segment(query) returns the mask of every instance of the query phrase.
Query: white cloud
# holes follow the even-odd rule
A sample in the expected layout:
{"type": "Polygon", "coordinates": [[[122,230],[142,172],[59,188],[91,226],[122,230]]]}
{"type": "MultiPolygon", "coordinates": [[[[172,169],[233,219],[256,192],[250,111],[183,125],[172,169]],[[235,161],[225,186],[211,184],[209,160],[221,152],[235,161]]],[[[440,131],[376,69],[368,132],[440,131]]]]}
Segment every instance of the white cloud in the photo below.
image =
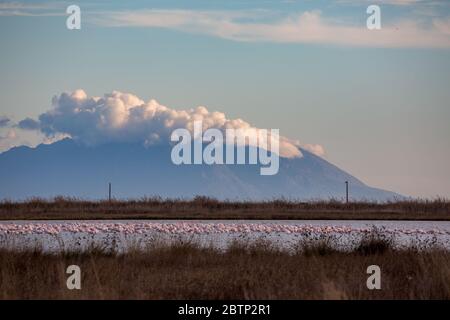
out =
{"type": "Polygon", "coordinates": [[[324,146],[322,146],[318,144],[306,144],[302,146],[304,149],[314,154],[319,156],[323,156],[325,155],[325,151],[323,147],[324,146]]]}
{"type": "Polygon", "coordinates": [[[5,127],[9,125],[10,121],[10,119],[8,117],[4,116],[0,116],[0,128],[3,127],[5,127]]]}
{"type": "MultiPolygon", "coordinates": [[[[205,106],[182,110],[175,110],[160,104],[154,99],[147,102],[132,94],[114,91],[101,97],[90,97],[82,90],[77,90],[71,93],[63,93],[52,100],[53,108],[39,116],[39,122],[26,120],[33,124],[32,128],[38,128],[52,141],[65,137],[71,137],[86,144],[93,145],[108,142],[140,142],[147,145],[151,144],[170,143],[170,136],[174,129],[185,128],[193,133],[194,121],[202,121],[204,129],[216,128],[224,132],[227,129],[244,129],[245,134],[252,132],[256,133],[258,129],[242,119],[228,119],[224,113],[216,111],[211,112],[205,106]]],[[[296,157],[301,156],[298,143],[285,137],[280,136],[280,155],[284,157],[296,157]]],[[[323,155],[323,147],[316,145],[306,145],[305,149],[313,152],[319,155],[323,155]]]]}
{"type": "Polygon", "coordinates": [[[26,130],[35,130],[39,129],[39,122],[33,119],[29,118],[26,118],[22,120],[16,125],[21,129],[26,130]]]}
{"type": "Polygon", "coordinates": [[[443,34],[445,34],[450,37],[450,18],[446,19],[434,19],[433,23],[434,23],[435,28],[441,32],[443,34]]]}
{"type": "Polygon", "coordinates": [[[18,10],[25,9],[29,10],[36,9],[47,9],[52,7],[54,6],[47,3],[24,3],[15,1],[13,2],[4,2],[0,3],[0,10],[18,10]]]}
{"type": "Polygon", "coordinates": [[[0,16],[61,16],[66,13],[61,9],[63,4],[47,3],[34,3],[12,2],[2,2],[0,5],[0,16]],[[54,11],[58,9],[60,11],[54,11]]]}
{"type": "Polygon", "coordinates": [[[13,146],[15,145],[15,141],[17,137],[17,135],[14,129],[8,129],[5,135],[0,134],[0,150],[3,150],[8,149],[13,146]]]}
{"type": "MultiPolygon", "coordinates": [[[[138,10],[134,11],[113,12],[105,13],[94,21],[104,26],[115,27],[136,27],[165,28],[185,32],[209,35],[236,41],[261,41],[287,43],[303,43],[326,44],[371,47],[417,47],[450,48],[450,35],[440,28],[439,20],[424,22],[417,19],[409,19],[388,23],[383,22],[381,30],[368,31],[365,25],[352,25],[333,19],[327,19],[318,11],[309,11],[274,20],[267,21],[267,11],[247,11],[243,12],[227,11],[171,10],[138,10]]],[[[403,1],[404,4],[411,3],[407,1],[403,1]]],[[[400,4],[402,1],[394,1],[400,4]]]]}
{"type": "Polygon", "coordinates": [[[403,6],[413,5],[425,2],[426,1],[420,0],[338,0],[335,2],[343,4],[356,4],[361,5],[378,4],[382,5],[382,4],[386,5],[390,5],[403,6]]]}

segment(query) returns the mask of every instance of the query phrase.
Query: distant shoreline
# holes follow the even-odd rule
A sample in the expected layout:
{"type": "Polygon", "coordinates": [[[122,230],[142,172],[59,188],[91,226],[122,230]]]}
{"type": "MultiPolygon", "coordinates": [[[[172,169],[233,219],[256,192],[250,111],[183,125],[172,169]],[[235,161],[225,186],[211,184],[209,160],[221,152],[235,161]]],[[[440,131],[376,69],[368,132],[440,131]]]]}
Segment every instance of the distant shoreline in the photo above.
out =
{"type": "Polygon", "coordinates": [[[450,202],[443,199],[388,202],[384,203],[360,202],[343,203],[338,201],[322,201],[302,202],[286,200],[276,200],[261,202],[243,202],[221,201],[204,197],[199,197],[189,200],[152,198],[136,200],[89,201],[85,200],[59,197],[51,200],[39,199],[33,199],[22,202],[14,202],[6,201],[0,202],[0,221],[17,220],[343,220],[430,221],[450,221],[450,202]]]}
{"type": "Polygon", "coordinates": [[[437,222],[443,222],[450,221],[450,218],[444,219],[414,219],[410,218],[388,219],[384,218],[380,219],[375,218],[359,219],[330,218],[328,219],[324,218],[316,219],[312,218],[304,219],[300,218],[282,219],[265,219],[253,218],[253,219],[242,217],[244,218],[186,218],[182,217],[180,218],[176,217],[166,218],[149,218],[145,217],[141,218],[132,217],[108,217],[110,216],[102,218],[71,218],[73,217],[65,218],[61,217],[55,218],[41,218],[35,217],[24,219],[25,218],[17,219],[11,218],[3,219],[5,218],[0,219],[0,222],[17,221],[59,221],[63,220],[66,221],[109,221],[140,220],[144,221],[149,220],[157,221],[161,220],[178,221],[182,220],[189,221],[197,221],[201,220],[204,221],[208,220],[215,221],[247,221],[251,220],[266,221],[398,221],[437,222]]]}

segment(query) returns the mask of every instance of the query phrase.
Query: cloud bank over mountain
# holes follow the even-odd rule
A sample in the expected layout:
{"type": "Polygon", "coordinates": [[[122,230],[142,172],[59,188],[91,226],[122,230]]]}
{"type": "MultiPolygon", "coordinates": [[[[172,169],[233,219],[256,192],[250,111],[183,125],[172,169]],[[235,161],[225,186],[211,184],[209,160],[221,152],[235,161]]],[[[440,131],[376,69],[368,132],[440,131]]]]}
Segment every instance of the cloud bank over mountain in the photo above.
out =
{"type": "MultiPolygon", "coordinates": [[[[63,93],[52,98],[52,109],[40,115],[38,120],[27,118],[19,122],[17,126],[25,130],[40,130],[49,139],[68,137],[88,145],[94,145],[111,142],[141,142],[146,145],[168,144],[172,133],[175,129],[184,128],[193,133],[194,121],[202,121],[203,129],[216,128],[223,132],[227,129],[241,129],[241,132],[247,136],[257,133],[259,129],[241,119],[228,119],[224,113],[216,111],[210,111],[204,106],[182,110],[173,109],[163,105],[152,99],[147,102],[132,94],[116,91],[106,94],[102,97],[89,97],[84,90],[80,89],[70,93],[63,93]]],[[[302,156],[299,146],[321,157],[325,152],[322,146],[314,144],[301,145],[298,141],[281,136],[279,138],[280,156],[289,158],[302,156]]]]}

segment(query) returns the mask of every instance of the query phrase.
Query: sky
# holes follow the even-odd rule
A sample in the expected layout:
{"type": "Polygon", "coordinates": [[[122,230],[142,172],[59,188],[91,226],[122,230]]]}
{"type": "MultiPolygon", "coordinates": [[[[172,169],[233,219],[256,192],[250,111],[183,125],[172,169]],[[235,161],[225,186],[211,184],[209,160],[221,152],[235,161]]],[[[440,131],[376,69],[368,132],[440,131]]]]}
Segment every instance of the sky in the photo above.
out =
{"type": "Polygon", "coordinates": [[[47,114],[54,106],[54,95],[61,99],[63,93],[83,92],[87,97],[105,97],[119,90],[145,102],[155,99],[160,104],[174,110],[182,110],[204,106],[211,111],[220,111],[229,119],[241,119],[258,128],[278,128],[282,136],[298,141],[303,146],[314,146],[324,158],[370,185],[412,196],[425,198],[450,197],[450,2],[433,0],[390,0],[382,1],[346,0],[312,1],[230,0],[222,1],[204,0],[178,1],[125,1],[37,2],[0,2],[0,152],[17,145],[34,145],[64,137],[66,133],[41,130],[40,116],[47,114]],[[73,3],[81,8],[81,30],[68,30],[66,8],[73,3]],[[367,30],[367,7],[374,4],[380,7],[381,30],[367,30]]]}

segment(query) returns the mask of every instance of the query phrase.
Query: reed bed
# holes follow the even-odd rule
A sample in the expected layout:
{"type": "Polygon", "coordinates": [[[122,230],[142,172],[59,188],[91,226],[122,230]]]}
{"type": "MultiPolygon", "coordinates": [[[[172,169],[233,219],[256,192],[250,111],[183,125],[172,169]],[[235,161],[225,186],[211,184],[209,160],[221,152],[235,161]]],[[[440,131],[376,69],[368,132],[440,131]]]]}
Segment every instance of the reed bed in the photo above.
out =
{"type": "Polygon", "coordinates": [[[169,245],[157,242],[143,249],[131,250],[121,253],[94,247],[83,252],[46,253],[40,250],[0,250],[0,299],[450,299],[450,251],[437,247],[424,250],[415,248],[395,249],[389,239],[370,233],[350,252],[337,250],[325,239],[299,243],[295,250],[287,251],[272,246],[264,241],[231,243],[226,250],[200,246],[191,242],[181,242],[169,245]],[[78,265],[81,269],[81,290],[67,290],[65,269],[70,265],[78,265]],[[375,264],[381,268],[381,290],[367,290],[367,267],[375,264]]]}
{"type": "Polygon", "coordinates": [[[51,199],[35,198],[17,202],[4,200],[0,204],[0,220],[25,219],[185,219],[306,219],[376,220],[450,220],[450,201],[445,199],[421,200],[401,200],[381,203],[364,201],[346,203],[336,200],[314,200],[306,202],[286,199],[277,199],[259,202],[247,201],[222,201],[200,196],[193,199],[166,199],[158,197],[122,200],[103,200],[93,201],[74,198],[58,197],[51,199]]]}

